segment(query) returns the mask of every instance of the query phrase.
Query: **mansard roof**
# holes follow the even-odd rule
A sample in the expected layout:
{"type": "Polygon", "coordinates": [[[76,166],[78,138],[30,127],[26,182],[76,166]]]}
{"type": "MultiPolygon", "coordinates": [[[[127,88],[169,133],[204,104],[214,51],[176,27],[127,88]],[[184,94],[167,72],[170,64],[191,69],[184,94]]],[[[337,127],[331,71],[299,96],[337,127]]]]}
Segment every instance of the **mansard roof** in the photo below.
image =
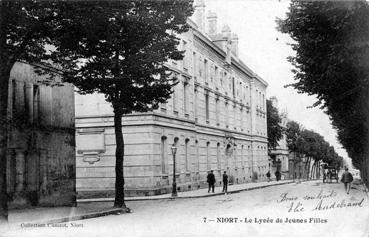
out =
{"type": "MultiPolygon", "coordinates": [[[[194,37],[196,37],[204,43],[218,54],[225,59],[226,57],[226,52],[222,49],[218,47],[215,43],[213,43],[211,39],[198,30],[198,28],[195,22],[194,22],[190,19],[189,18],[187,23],[188,23],[192,29],[193,31],[194,37]]],[[[256,79],[261,82],[264,86],[268,87],[268,83],[263,79],[255,73],[241,60],[233,55],[232,56],[231,64],[234,66],[250,77],[256,79]]]]}

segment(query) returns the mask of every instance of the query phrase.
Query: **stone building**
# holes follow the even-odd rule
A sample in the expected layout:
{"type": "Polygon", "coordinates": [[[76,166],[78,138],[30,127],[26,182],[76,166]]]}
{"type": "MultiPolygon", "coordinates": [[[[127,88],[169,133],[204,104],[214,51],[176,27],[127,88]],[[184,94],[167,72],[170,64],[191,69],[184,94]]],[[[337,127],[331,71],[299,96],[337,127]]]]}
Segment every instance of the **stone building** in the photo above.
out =
{"type": "MultiPolygon", "coordinates": [[[[282,176],[282,180],[283,178],[285,179],[290,178],[289,171],[289,151],[287,146],[286,135],[287,134],[283,133],[283,137],[278,141],[278,145],[275,149],[271,150],[269,155],[270,157],[270,165],[269,163],[270,170],[272,177],[277,170],[281,172],[282,176]]],[[[280,124],[285,130],[287,125],[288,120],[287,116],[287,112],[284,111],[280,113],[281,122],[280,124]]],[[[276,108],[278,108],[278,99],[274,96],[270,98],[272,105],[276,108]]]]}
{"type": "Polygon", "coordinates": [[[9,129],[7,175],[9,202],[9,209],[33,206],[55,206],[74,205],[76,200],[75,183],[75,139],[74,90],[71,85],[67,85],[51,87],[40,83],[44,78],[35,73],[32,66],[24,63],[16,63],[11,72],[9,87],[8,115],[10,119],[9,129]]]}
{"type": "MultiPolygon", "coordinates": [[[[238,57],[238,36],[233,34],[228,26],[223,26],[221,33],[217,32],[216,15],[210,12],[205,22],[205,7],[202,1],[195,1],[195,15],[187,21],[191,26],[189,31],[180,35],[180,49],[185,50],[185,58],[181,61],[169,61],[166,66],[175,74],[179,81],[175,88],[171,98],[157,110],[149,113],[134,113],[123,117],[123,133],[125,141],[125,150],[124,171],[126,196],[169,193],[171,189],[173,170],[173,157],[171,151],[172,144],[178,148],[176,156],[176,167],[177,186],[180,191],[200,188],[206,185],[206,176],[209,170],[214,170],[218,186],[221,184],[221,173],[226,170],[232,183],[243,183],[255,180],[264,180],[268,167],[266,119],[266,91],[267,83],[248,68],[238,57]]],[[[104,95],[94,95],[76,96],[77,156],[77,189],[79,197],[93,197],[110,196],[114,195],[115,175],[115,138],[113,124],[113,115],[111,106],[104,99],[104,95]]]]}

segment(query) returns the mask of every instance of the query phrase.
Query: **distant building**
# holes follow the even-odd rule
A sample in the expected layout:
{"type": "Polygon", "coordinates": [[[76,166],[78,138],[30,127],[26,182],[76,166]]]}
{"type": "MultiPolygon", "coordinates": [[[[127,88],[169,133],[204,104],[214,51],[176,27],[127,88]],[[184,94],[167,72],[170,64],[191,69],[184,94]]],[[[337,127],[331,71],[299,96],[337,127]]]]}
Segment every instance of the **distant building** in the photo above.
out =
{"type": "MultiPolygon", "coordinates": [[[[195,1],[194,22],[189,19],[190,31],[180,35],[180,49],[186,51],[183,61],[170,61],[166,65],[179,79],[171,99],[154,112],[144,113],[134,113],[123,117],[123,131],[125,142],[125,151],[124,170],[126,195],[152,195],[170,192],[173,172],[173,160],[170,147],[174,145],[178,148],[176,159],[177,186],[180,191],[197,189],[206,185],[206,175],[209,170],[215,170],[217,185],[221,184],[221,173],[226,170],[232,183],[245,183],[255,179],[264,180],[268,167],[266,119],[266,91],[267,83],[248,68],[238,57],[238,40],[228,26],[223,27],[222,32],[217,34],[216,25],[216,15],[210,12],[205,23],[205,7],[202,1],[195,1]],[[205,33],[206,25],[209,30],[205,33]]],[[[105,100],[103,95],[77,95],[76,100],[77,152],[77,190],[80,197],[109,196],[114,194],[115,176],[115,140],[112,108],[105,100]]]]}
{"type": "Polygon", "coordinates": [[[16,63],[11,72],[9,87],[9,93],[8,112],[10,120],[9,129],[7,173],[7,184],[9,199],[9,209],[33,206],[48,206],[75,205],[75,141],[74,90],[71,85],[58,86],[52,87],[41,84],[43,77],[36,74],[30,65],[23,63],[16,63]]]}
{"type": "MultiPolygon", "coordinates": [[[[287,134],[283,133],[283,137],[278,141],[278,146],[274,149],[270,151],[270,162],[269,166],[271,166],[271,170],[272,176],[277,170],[282,173],[282,177],[286,179],[289,178],[289,151],[287,146],[286,135],[287,134]]],[[[281,112],[280,115],[281,121],[280,125],[285,129],[287,125],[288,120],[287,116],[287,112],[281,112]]],[[[278,108],[278,99],[274,96],[270,98],[272,105],[276,108],[278,108]]]]}

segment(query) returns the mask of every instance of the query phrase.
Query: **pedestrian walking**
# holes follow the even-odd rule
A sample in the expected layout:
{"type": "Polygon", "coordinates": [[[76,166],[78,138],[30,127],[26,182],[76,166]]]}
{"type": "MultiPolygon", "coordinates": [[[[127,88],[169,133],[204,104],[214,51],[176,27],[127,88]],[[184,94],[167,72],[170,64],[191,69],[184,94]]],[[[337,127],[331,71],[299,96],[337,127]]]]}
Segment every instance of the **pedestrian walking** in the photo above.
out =
{"type": "Polygon", "coordinates": [[[224,171],[223,176],[223,191],[221,192],[227,193],[228,183],[228,174],[227,176],[226,171],[224,171]]]}
{"type": "Polygon", "coordinates": [[[351,173],[348,170],[348,168],[345,168],[345,171],[342,176],[341,181],[342,182],[344,183],[345,191],[346,191],[348,195],[349,194],[351,187],[351,182],[353,181],[353,177],[351,173]]]}
{"type": "Polygon", "coordinates": [[[268,182],[272,181],[271,180],[271,175],[269,170],[266,175],[268,179],[268,182]]]}
{"type": "Polygon", "coordinates": [[[213,170],[211,170],[209,174],[208,172],[207,178],[208,186],[209,186],[208,191],[208,194],[212,188],[212,190],[213,194],[214,192],[214,185],[216,181],[215,182],[215,177],[213,173],[213,170]]]}
{"type": "Polygon", "coordinates": [[[327,175],[325,169],[323,169],[323,183],[327,182],[326,181],[327,175]]]}
{"type": "Polygon", "coordinates": [[[279,172],[278,169],[275,173],[276,179],[278,182],[280,180],[281,176],[280,170],[279,172]]]}

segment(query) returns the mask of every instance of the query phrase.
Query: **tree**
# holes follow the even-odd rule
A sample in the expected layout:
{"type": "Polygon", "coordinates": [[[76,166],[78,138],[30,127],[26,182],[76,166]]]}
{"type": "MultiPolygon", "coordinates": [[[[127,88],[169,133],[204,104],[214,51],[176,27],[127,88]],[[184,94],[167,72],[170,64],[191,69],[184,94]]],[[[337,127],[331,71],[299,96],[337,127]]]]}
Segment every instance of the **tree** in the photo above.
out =
{"type": "Polygon", "coordinates": [[[343,158],[338,155],[334,149],[320,134],[308,129],[303,128],[303,126],[298,123],[294,121],[288,121],[286,128],[286,138],[288,149],[294,153],[296,163],[296,157],[300,158],[305,156],[306,160],[305,167],[307,178],[312,177],[313,172],[318,168],[319,160],[327,163],[331,166],[342,166],[343,158]],[[311,161],[314,161],[312,168],[310,171],[311,161]]]}
{"type": "Polygon", "coordinates": [[[115,113],[114,117],[117,143],[116,156],[116,195],[115,206],[124,207],[124,190],[123,165],[124,147],[121,123],[121,116],[134,111],[141,112],[147,111],[157,108],[158,104],[165,102],[172,92],[171,88],[175,83],[174,79],[169,79],[170,74],[163,64],[169,59],[178,60],[183,59],[183,52],[177,50],[178,40],[175,35],[189,30],[185,19],[192,14],[192,1],[110,1],[92,2],[42,1],[12,1],[2,0],[0,4],[0,183],[1,218],[6,219],[7,214],[6,175],[7,123],[7,103],[10,72],[16,62],[21,61],[27,62],[33,65],[39,74],[49,74],[48,81],[43,82],[53,84],[55,75],[61,76],[64,82],[74,83],[79,89],[79,93],[104,93],[107,101],[111,102],[115,113]]]}
{"type": "Polygon", "coordinates": [[[292,121],[288,121],[286,127],[286,140],[288,149],[293,152],[299,152],[298,140],[299,140],[302,129],[303,131],[302,125],[296,122],[291,120],[292,121]]]}
{"type": "Polygon", "coordinates": [[[290,35],[295,42],[292,47],[296,52],[296,56],[288,58],[294,67],[295,78],[296,82],[290,85],[302,93],[306,93],[310,95],[316,95],[319,100],[313,106],[321,106],[329,116],[335,129],[337,129],[338,139],[346,149],[355,166],[361,168],[364,179],[369,185],[369,168],[368,164],[369,144],[369,64],[369,44],[369,5],[367,1],[302,1],[292,0],[286,20],[278,20],[279,30],[290,35]]]}
{"type": "Polygon", "coordinates": [[[271,100],[267,100],[266,102],[267,108],[267,125],[268,145],[268,149],[269,151],[276,148],[278,146],[278,142],[283,136],[283,128],[280,123],[281,123],[281,120],[278,109],[274,107],[271,100]]]}
{"type": "Polygon", "coordinates": [[[51,51],[50,57],[53,62],[63,69],[62,77],[64,82],[73,83],[78,89],[80,94],[95,93],[101,93],[105,95],[106,101],[112,104],[114,115],[114,123],[116,140],[115,199],[114,206],[127,208],[124,202],[124,177],[123,173],[124,141],[122,131],[122,116],[134,112],[145,112],[157,109],[160,103],[165,103],[172,93],[172,87],[176,84],[176,80],[164,65],[169,60],[182,60],[184,52],[177,49],[179,41],[175,34],[179,34],[188,31],[187,19],[192,13],[192,2],[180,0],[170,1],[152,1],[138,0],[136,1],[119,1],[115,2],[105,1],[94,4],[90,2],[81,2],[65,3],[58,14],[63,21],[59,21],[54,34],[56,35],[51,42],[55,49],[51,51]]]}

